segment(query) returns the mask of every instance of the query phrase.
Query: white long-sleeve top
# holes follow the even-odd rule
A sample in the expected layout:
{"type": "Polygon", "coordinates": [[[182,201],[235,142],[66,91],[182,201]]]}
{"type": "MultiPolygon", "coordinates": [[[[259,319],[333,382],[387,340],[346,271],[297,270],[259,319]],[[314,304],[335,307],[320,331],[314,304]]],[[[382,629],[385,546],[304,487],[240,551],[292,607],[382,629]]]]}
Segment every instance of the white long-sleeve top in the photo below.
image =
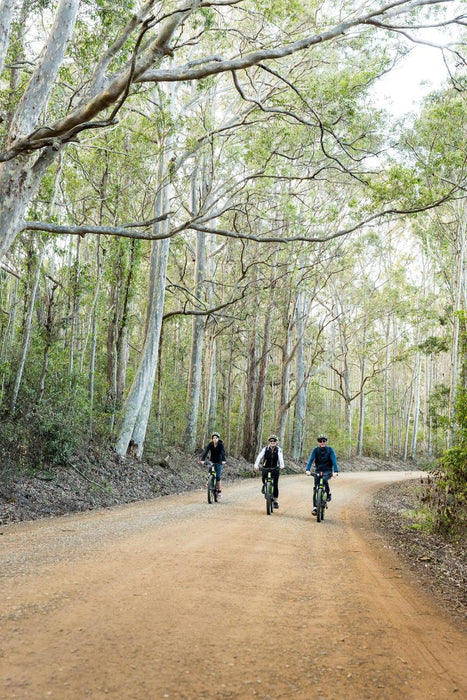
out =
{"type": "MultiPolygon", "coordinates": [[[[258,455],[255,462],[254,467],[254,469],[258,469],[260,464],[264,457],[265,453],[266,450],[268,446],[265,446],[258,455]]],[[[285,466],[281,447],[277,446],[278,454],[278,464],[281,469],[285,466]]]]}

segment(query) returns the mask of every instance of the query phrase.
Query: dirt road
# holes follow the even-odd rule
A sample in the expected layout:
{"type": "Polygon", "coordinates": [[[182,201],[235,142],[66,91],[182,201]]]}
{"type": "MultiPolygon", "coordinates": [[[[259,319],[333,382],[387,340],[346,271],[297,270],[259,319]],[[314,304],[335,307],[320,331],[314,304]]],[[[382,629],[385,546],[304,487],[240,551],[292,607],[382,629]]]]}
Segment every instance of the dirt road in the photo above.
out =
{"type": "Polygon", "coordinates": [[[1,613],[0,696],[4,698],[76,700],[110,698],[121,700],[220,700],[224,699],[301,700],[421,698],[467,698],[466,636],[444,616],[442,607],[421,592],[391,550],[387,549],[369,527],[366,509],[373,491],[386,483],[415,476],[409,472],[345,473],[333,482],[333,500],[322,524],[310,515],[311,480],[304,476],[281,477],[280,510],[267,517],[257,479],[225,487],[223,502],[208,506],[201,491],[112,509],[5,527],[0,538],[1,613]]]}

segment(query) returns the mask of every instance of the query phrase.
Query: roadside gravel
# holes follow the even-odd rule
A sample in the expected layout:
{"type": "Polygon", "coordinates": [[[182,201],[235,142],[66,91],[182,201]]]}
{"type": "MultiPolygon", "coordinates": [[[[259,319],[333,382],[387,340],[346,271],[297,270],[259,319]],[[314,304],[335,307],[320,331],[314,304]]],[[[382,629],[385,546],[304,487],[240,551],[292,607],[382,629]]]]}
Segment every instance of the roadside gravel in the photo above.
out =
{"type": "Polygon", "coordinates": [[[397,552],[411,570],[423,589],[429,592],[443,602],[444,607],[457,622],[464,626],[467,618],[467,567],[465,542],[451,543],[429,530],[428,513],[420,512],[421,479],[393,484],[379,491],[374,500],[371,513],[372,521],[386,547],[397,552]]]}
{"type": "MultiPolygon", "coordinates": [[[[12,468],[3,467],[0,477],[0,535],[5,526],[16,522],[42,519],[76,512],[110,508],[118,505],[205,488],[205,470],[199,463],[199,456],[172,449],[156,460],[143,462],[128,458],[123,461],[111,450],[95,445],[68,464],[52,471],[18,475],[12,468]]],[[[418,496],[420,480],[394,484],[380,491],[376,496],[372,510],[372,522],[387,546],[401,555],[416,576],[423,588],[443,597],[446,607],[457,621],[465,622],[467,611],[465,547],[461,543],[456,546],[429,532],[413,513],[419,506],[418,496]]],[[[339,459],[343,479],[346,472],[363,471],[413,471],[414,464],[374,458],[339,459]]],[[[224,484],[254,476],[252,465],[245,460],[229,457],[224,473],[224,484]]],[[[286,458],[286,473],[301,473],[305,465],[286,458]]]]}

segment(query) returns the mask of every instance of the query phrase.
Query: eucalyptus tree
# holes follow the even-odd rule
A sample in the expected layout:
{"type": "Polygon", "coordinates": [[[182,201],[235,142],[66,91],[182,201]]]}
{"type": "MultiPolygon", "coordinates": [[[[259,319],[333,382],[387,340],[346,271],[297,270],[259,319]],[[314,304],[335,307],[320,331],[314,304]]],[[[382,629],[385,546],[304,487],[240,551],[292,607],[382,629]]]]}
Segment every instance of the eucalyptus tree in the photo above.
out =
{"type": "Polygon", "coordinates": [[[427,98],[425,106],[411,133],[405,134],[404,141],[421,181],[422,186],[431,190],[441,189],[447,182],[458,187],[460,191],[457,199],[419,217],[414,230],[421,237],[426,251],[441,274],[440,278],[449,298],[448,306],[452,309],[446,314],[452,323],[451,346],[451,363],[449,383],[449,402],[452,421],[449,431],[449,440],[452,447],[455,432],[454,415],[460,367],[459,352],[462,313],[467,307],[467,240],[466,236],[467,218],[467,200],[465,196],[465,188],[467,181],[467,131],[465,126],[467,119],[466,104],[460,92],[449,89],[434,94],[427,98]]]}
{"type": "MultiPolygon", "coordinates": [[[[187,407],[187,418],[184,443],[189,450],[193,451],[196,445],[198,416],[202,374],[202,359],[204,340],[205,321],[201,315],[194,315],[192,322],[192,340],[188,384],[187,407]]],[[[206,234],[202,231],[198,231],[196,239],[195,264],[195,275],[193,293],[195,303],[202,308],[206,308],[205,280],[206,276],[206,234]]],[[[196,216],[199,211],[198,187],[204,191],[207,185],[205,179],[207,171],[203,167],[201,176],[199,176],[199,170],[196,166],[192,184],[192,211],[196,216]]]]}
{"type": "MultiPolygon", "coordinates": [[[[371,8],[363,12],[352,4],[345,13],[324,2],[312,16],[306,6],[296,5],[293,15],[272,7],[259,16],[256,3],[221,0],[214,6],[201,0],[187,0],[169,5],[148,0],[136,10],[131,2],[120,6],[117,14],[105,8],[90,9],[78,0],[60,0],[56,6],[45,6],[45,32],[37,31],[23,59],[26,66],[33,65],[32,73],[22,72],[21,93],[8,128],[3,135],[3,150],[0,156],[0,191],[4,194],[0,203],[0,257],[8,252],[18,232],[31,227],[38,231],[39,225],[27,220],[29,205],[35,197],[43,177],[63,149],[85,131],[113,126],[127,101],[146,85],[194,81],[228,72],[233,75],[252,66],[264,66],[264,70],[283,72],[285,81],[293,80],[294,67],[289,58],[297,54],[309,55],[326,45],[359,43],[372,29],[375,35],[406,33],[409,26],[415,40],[418,28],[432,24],[431,13],[444,7],[442,0],[405,0],[371,8]],[[231,58],[205,52],[214,45],[210,37],[215,37],[219,50],[230,52],[231,58]],[[80,52],[87,57],[87,65],[78,67],[80,52]],[[256,32],[248,31],[252,18],[256,32]]],[[[1,37],[7,45],[11,37],[10,28],[20,3],[3,0],[0,9],[1,37]]],[[[443,24],[461,24],[461,18],[456,15],[457,3],[452,3],[443,24]]],[[[15,46],[8,45],[12,62],[4,64],[8,72],[17,58],[15,46]]],[[[41,223],[43,230],[64,231],[46,221],[41,223]]],[[[113,230],[114,235],[123,235],[122,230],[113,230]]],[[[35,30],[43,25],[36,21],[35,30]]],[[[395,54],[400,49],[395,42],[395,54]]]]}

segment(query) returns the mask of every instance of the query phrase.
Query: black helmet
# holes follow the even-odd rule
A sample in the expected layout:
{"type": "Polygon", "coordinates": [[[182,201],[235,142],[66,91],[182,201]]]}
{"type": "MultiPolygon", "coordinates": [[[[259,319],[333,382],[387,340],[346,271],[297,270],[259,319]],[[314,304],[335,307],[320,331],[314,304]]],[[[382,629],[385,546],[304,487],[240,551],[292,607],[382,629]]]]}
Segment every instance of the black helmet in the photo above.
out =
{"type": "Polygon", "coordinates": [[[273,434],[268,437],[268,441],[269,441],[273,440],[277,442],[278,440],[278,436],[274,434],[273,434]]]}
{"type": "Polygon", "coordinates": [[[213,438],[214,437],[218,437],[216,438],[220,439],[220,435],[216,432],[214,432],[211,437],[213,438]]]}
{"type": "Polygon", "coordinates": [[[320,441],[327,441],[328,439],[326,435],[324,434],[320,434],[317,439],[318,443],[320,441]]]}

